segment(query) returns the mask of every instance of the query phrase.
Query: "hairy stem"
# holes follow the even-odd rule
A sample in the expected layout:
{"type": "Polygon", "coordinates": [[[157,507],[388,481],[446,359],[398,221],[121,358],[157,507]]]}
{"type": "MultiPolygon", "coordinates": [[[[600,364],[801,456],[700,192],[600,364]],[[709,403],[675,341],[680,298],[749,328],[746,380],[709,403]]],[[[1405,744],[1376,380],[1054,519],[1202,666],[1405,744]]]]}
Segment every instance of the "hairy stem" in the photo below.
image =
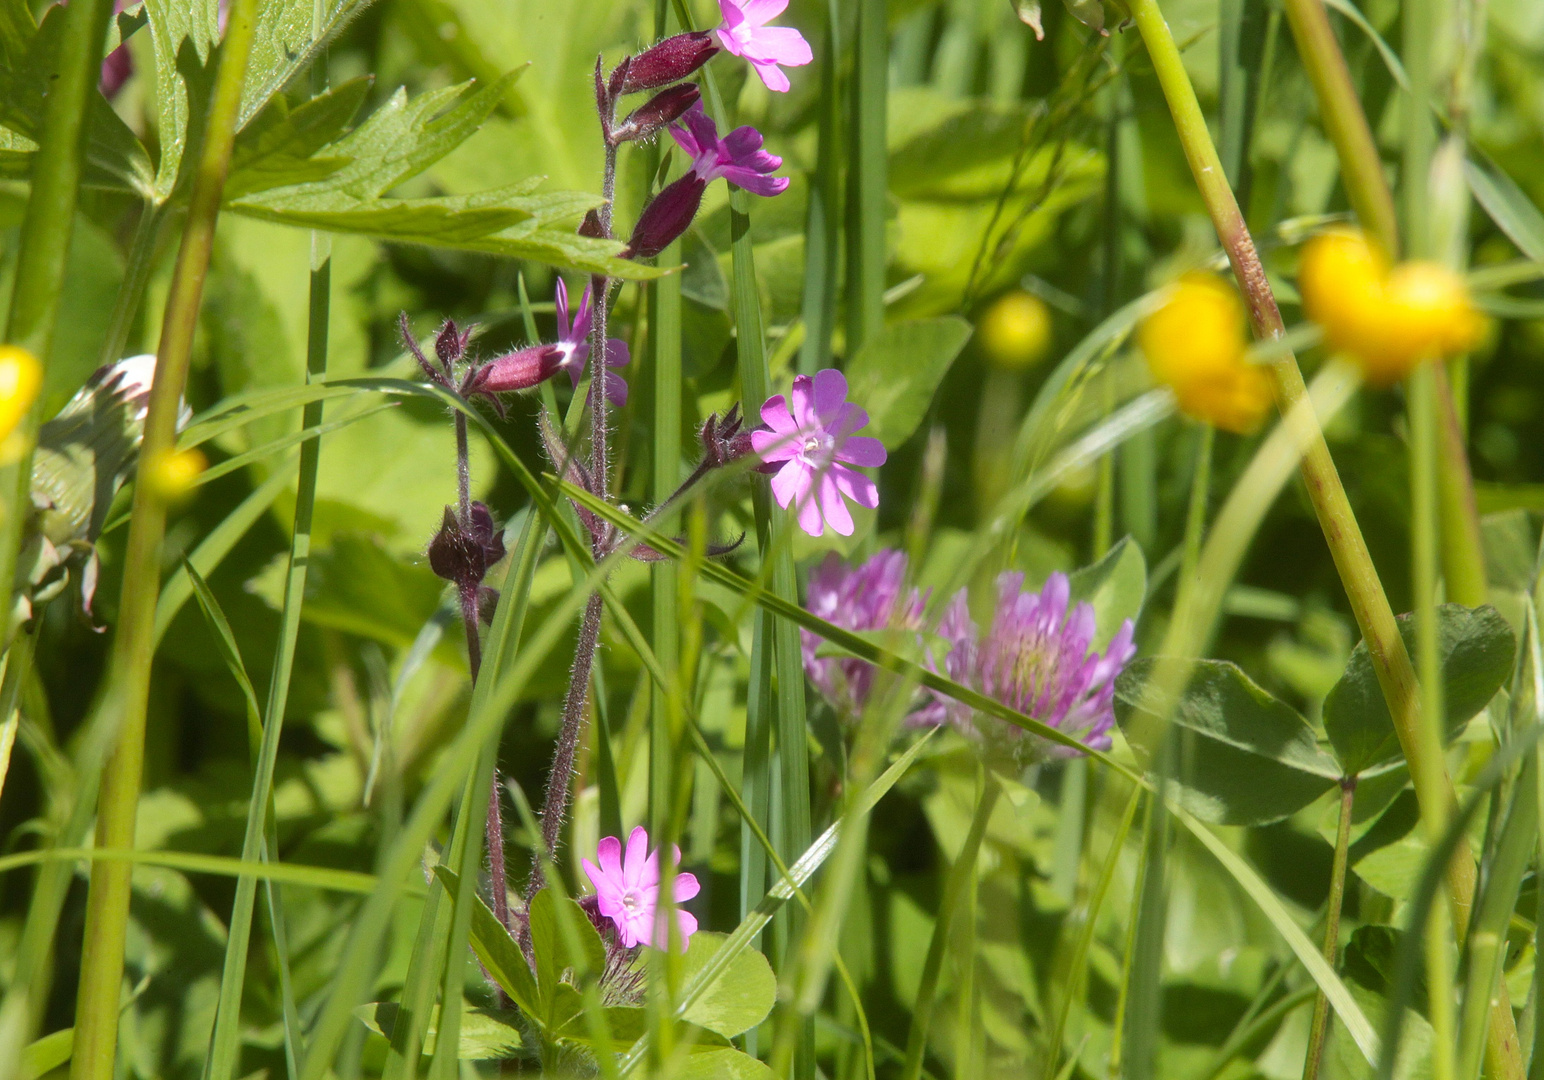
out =
{"type": "Polygon", "coordinates": [[[599,633],[603,601],[598,591],[589,598],[583,616],[568,690],[565,698],[560,731],[548,779],[541,817],[542,849],[536,853],[532,883],[538,886],[544,880],[543,859],[555,852],[568,806],[574,759],[588,713],[589,685],[599,633]]]}
{"type": "MultiPolygon", "coordinates": [[[[1330,889],[1326,910],[1326,921],[1323,954],[1327,962],[1334,968],[1338,950],[1339,924],[1344,894],[1356,777],[1341,779],[1341,802],[1330,889]]],[[[1328,1029],[1329,1008],[1327,996],[1320,990],[1316,996],[1308,1048],[1304,1064],[1303,1080],[1318,1080],[1324,1042],[1328,1029]]]]}

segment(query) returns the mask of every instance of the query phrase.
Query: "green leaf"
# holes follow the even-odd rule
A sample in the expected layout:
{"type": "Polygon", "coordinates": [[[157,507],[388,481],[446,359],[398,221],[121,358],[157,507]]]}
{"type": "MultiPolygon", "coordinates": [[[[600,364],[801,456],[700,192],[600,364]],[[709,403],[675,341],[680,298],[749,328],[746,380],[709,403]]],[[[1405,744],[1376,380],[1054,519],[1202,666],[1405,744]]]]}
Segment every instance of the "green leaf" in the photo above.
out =
{"type": "MultiPolygon", "coordinates": [[[[1438,608],[1446,734],[1450,738],[1488,703],[1512,671],[1516,645],[1514,633],[1494,607],[1487,605],[1472,609],[1446,603],[1438,608]]],[[[1401,756],[1401,749],[1388,708],[1372,666],[1364,641],[1353,649],[1344,674],[1327,696],[1323,708],[1324,728],[1347,776],[1401,756]]],[[[1415,627],[1412,615],[1399,616],[1398,628],[1408,650],[1415,650],[1415,627]]]]}
{"type": "Polygon", "coordinates": [[[1544,262],[1544,215],[1514,181],[1496,166],[1471,159],[1465,163],[1465,174],[1471,191],[1495,223],[1527,257],[1537,262],[1544,262]]]}
{"type": "Polygon", "coordinates": [[[558,896],[551,888],[543,888],[531,899],[528,912],[532,948],[535,954],[538,992],[549,1010],[549,1027],[560,1027],[562,1011],[557,1008],[558,989],[566,971],[586,971],[598,977],[606,966],[606,951],[593,925],[580,907],[572,900],[558,896]],[[582,955],[576,955],[569,947],[570,933],[576,933],[582,955]]]}
{"type": "MultiPolygon", "coordinates": [[[[461,1016],[457,1056],[461,1060],[500,1060],[518,1056],[524,1048],[522,1034],[517,1022],[518,1014],[512,1011],[497,1012],[464,1004],[461,1016]]],[[[354,1014],[373,1031],[391,1040],[401,1009],[400,1004],[393,1002],[374,1002],[359,1006],[354,1014]]],[[[422,1051],[425,1056],[433,1056],[437,1043],[438,1011],[436,1007],[425,1034],[422,1051]]]]}
{"type": "MultiPolygon", "coordinates": [[[[1237,666],[1223,661],[1199,660],[1175,709],[1173,721],[1189,737],[1182,739],[1181,765],[1171,782],[1177,786],[1179,802],[1203,821],[1230,825],[1257,825],[1286,817],[1332,788],[1340,774],[1335,761],[1318,749],[1313,729],[1297,712],[1251,681],[1237,666]]],[[[1149,761],[1154,748],[1140,741],[1153,724],[1131,722],[1139,715],[1150,721],[1159,720],[1153,676],[1162,664],[1179,662],[1148,657],[1131,664],[1117,680],[1117,718],[1139,754],[1149,761]]]]}
{"type": "MultiPolygon", "coordinates": [[[[520,948],[480,897],[475,897],[470,934],[473,950],[488,973],[526,1017],[538,1025],[544,1025],[543,1001],[536,981],[520,948]]],[[[443,865],[435,866],[435,873],[453,900],[461,886],[458,876],[443,865]]]]}
{"type": "MultiPolygon", "coordinates": [[[[756,1026],[770,1013],[776,998],[776,980],[765,957],[755,949],[747,949],[734,956],[726,970],[708,990],[689,1005],[682,1016],[686,1021],[728,1037],[733,1037],[756,1026]]],[[[682,975],[683,985],[688,984],[705,967],[712,956],[725,946],[726,935],[700,930],[692,936],[683,965],[682,975]]]]}
{"type": "Polygon", "coordinates": [[[290,0],[264,0],[260,7],[237,125],[244,127],[282,90],[304,72],[332,39],[373,0],[290,0]]]}
{"type": "Polygon", "coordinates": [[[213,48],[220,37],[216,0],[144,0],[155,66],[155,98],[158,115],[157,130],[160,156],[154,182],[155,195],[162,201],[170,196],[177,182],[187,152],[193,102],[200,97],[199,76],[208,78],[213,48]]]}
{"type": "Polygon", "coordinates": [[[316,157],[320,149],[340,137],[361,106],[374,80],[369,76],[360,76],[292,109],[283,97],[275,97],[237,136],[223,197],[227,202],[251,193],[282,186],[316,182],[336,174],[352,161],[348,156],[334,153],[316,157]]]}
{"type": "Polygon", "coordinates": [[[1093,646],[1102,651],[1126,619],[1136,620],[1145,601],[1147,584],[1145,559],[1140,545],[1129,536],[1121,539],[1100,560],[1069,575],[1071,602],[1086,601],[1094,608],[1097,630],[1093,646]]]}
{"type": "Polygon", "coordinates": [[[867,411],[871,422],[864,434],[876,437],[891,450],[907,440],[921,423],[937,388],[973,331],[969,323],[955,315],[941,318],[907,321],[889,325],[862,345],[846,368],[850,400],[867,411]]]}
{"type": "Polygon", "coordinates": [[[701,1053],[694,1053],[671,1074],[679,1080],[773,1080],[776,1074],[765,1064],[736,1049],[719,1049],[701,1053]]]}

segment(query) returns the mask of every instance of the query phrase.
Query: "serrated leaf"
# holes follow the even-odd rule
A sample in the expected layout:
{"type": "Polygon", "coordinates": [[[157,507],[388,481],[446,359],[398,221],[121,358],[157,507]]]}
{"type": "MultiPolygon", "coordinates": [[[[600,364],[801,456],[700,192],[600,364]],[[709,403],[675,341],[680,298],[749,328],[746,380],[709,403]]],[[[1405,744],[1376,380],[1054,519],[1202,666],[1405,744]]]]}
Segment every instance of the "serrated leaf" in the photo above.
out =
{"type": "Polygon", "coordinates": [[[212,53],[219,38],[219,16],[217,0],[144,0],[155,67],[155,95],[160,156],[153,187],[159,199],[168,198],[175,187],[188,146],[190,118],[194,113],[193,99],[200,97],[194,72],[208,73],[212,53]]]}
{"type": "MultiPolygon", "coordinates": [[[[1341,775],[1335,761],[1319,749],[1313,729],[1301,715],[1250,680],[1235,664],[1214,660],[1196,661],[1189,683],[1174,709],[1173,723],[1182,730],[1180,761],[1170,777],[1181,804],[1204,821],[1230,825],[1258,825],[1286,817],[1329,790],[1341,775]]],[[[1159,712],[1154,675],[1163,663],[1179,663],[1162,658],[1145,658],[1130,664],[1117,680],[1116,717],[1144,763],[1150,763],[1155,749],[1143,741],[1159,712]],[[1132,724],[1138,716],[1150,722],[1132,724]]]]}
{"type": "Polygon", "coordinates": [[[1100,560],[1069,575],[1070,602],[1086,601],[1092,605],[1095,614],[1096,634],[1092,644],[1094,649],[1103,651],[1126,618],[1136,620],[1145,600],[1147,583],[1145,559],[1140,545],[1129,536],[1121,539],[1100,560]]]}
{"type": "Polygon", "coordinates": [[[861,434],[879,438],[891,450],[909,438],[921,422],[937,388],[973,332],[969,323],[957,316],[907,321],[889,325],[862,345],[846,368],[850,401],[869,412],[870,424],[861,434]]]}
{"type": "MultiPolygon", "coordinates": [[[[1496,609],[1488,604],[1472,609],[1455,604],[1444,604],[1437,608],[1445,706],[1444,729],[1449,739],[1490,701],[1512,671],[1516,645],[1512,630],[1496,609]]],[[[1400,757],[1402,752],[1389,711],[1364,642],[1353,649],[1344,674],[1324,700],[1323,724],[1340,763],[1349,775],[1400,757]]],[[[1414,618],[1408,614],[1398,617],[1398,630],[1413,656],[1416,646],[1414,618]]]]}
{"type": "Polygon", "coordinates": [[[238,118],[238,127],[243,127],[267,105],[272,98],[305,71],[326,46],[349,22],[371,4],[374,0],[323,0],[319,10],[316,0],[265,0],[260,6],[253,45],[238,118]]]}
{"type": "Polygon", "coordinates": [[[318,156],[318,151],[341,136],[368,94],[373,78],[361,75],[292,109],[283,97],[276,97],[237,135],[233,149],[232,162],[223,197],[227,202],[261,190],[320,181],[342,170],[351,160],[345,155],[333,153],[318,156]]]}
{"type": "MultiPolygon", "coordinates": [[[[731,1038],[757,1025],[769,1014],[776,999],[776,980],[765,957],[755,949],[746,949],[735,956],[724,973],[709,990],[690,1004],[683,1014],[683,1020],[731,1038]]],[[[725,944],[725,935],[699,930],[692,936],[683,962],[682,985],[689,985],[694,977],[725,944]]]]}
{"type": "MultiPolygon", "coordinates": [[[[464,1003],[461,1015],[457,1057],[461,1060],[500,1060],[515,1057],[524,1049],[522,1033],[517,1024],[518,1015],[512,1011],[496,1012],[464,1003]]],[[[388,1039],[392,1037],[402,1007],[396,1002],[375,1002],[359,1006],[354,1013],[368,1028],[388,1039]]],[[[438,1008],[435,1009],[424,1036],[422,1052],[425,1057],[432,1057],[437,1046],[438,1008]]]]}

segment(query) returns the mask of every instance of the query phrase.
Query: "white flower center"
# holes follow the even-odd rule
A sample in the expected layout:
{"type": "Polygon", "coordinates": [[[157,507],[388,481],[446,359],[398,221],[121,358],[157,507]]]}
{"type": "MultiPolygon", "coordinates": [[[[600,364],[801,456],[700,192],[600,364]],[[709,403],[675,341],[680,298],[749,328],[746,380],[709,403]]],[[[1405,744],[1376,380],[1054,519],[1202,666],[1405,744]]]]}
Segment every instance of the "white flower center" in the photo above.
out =
{"type": "Polygon", "coordinates": [[[801,445],[800,456],[806,465],[816,469],[824,469],[830,465],[836,450],[836,439],[825,430],[817,430],[806,435],[801,445]]]}
{"type": "Polygon", "coordinates": [[[621,901],[622,907],[630,914],[635,914],[639,912],[643,906],[643,901],[641,896],[635,890],[629,890],[623,894],[621,901]]]}

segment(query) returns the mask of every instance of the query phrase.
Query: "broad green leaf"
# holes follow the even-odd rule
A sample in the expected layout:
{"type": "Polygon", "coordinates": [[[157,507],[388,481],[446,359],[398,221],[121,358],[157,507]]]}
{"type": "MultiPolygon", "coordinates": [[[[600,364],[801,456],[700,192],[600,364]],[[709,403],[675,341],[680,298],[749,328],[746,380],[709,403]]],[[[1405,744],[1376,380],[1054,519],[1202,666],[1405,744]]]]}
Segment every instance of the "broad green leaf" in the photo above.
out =
{"type": "Polygon", "coordinates": [[[148,28],[153,47],[159,160],[154,183],[155,194],[160,201],[169,197],[176,185],[190,136],[190,121],[199,93],[199,77],[207,78],[212,53],[220,35],[217,0],[145,0],[148,28]]]}
{"type": "MultiPolygon", "coordinates": [[[[747,949],[734,956],[722,977],[704,994],[691,1003],[682,1016],[687,1021],[727,1037],[733,1037],[756,1026],[769,1014],[775,1002],[777,988],[776,979],[765,957],[755,949],[747,949]]],[[[692,936],[683,965],[682,982],[689,982],[726,943],[725,935],[700,930],[692,936]]]]}
{"type": "Polygon", "coordinates": [[[887,448],[894,449],[911,436],[924,417],[938,387],[973,331],[969,323],[956,316],[893,323],[863,344],[846,368],[850,401],[869,412],[870,425],[862,434],[877,437],[887,448]]]}
{"type": "MultiPolygon", "coordinates": [[[[45,94],[57,69],[55,58],[63,30],[63,5],[50,5],[40,26],[35,26],[25,4],[10,3],[0,6],[0,126],[0,152],[7,174],[24,179],[30,172],[30,155],[36,148],[36,138],[43,120],[45,94]]],[[[155,171],[138,139],[100,95],[88,96],[83,185],[131,191],[143,197],[152,191],[155,171]]]]}
{"type": "Polygon", "coordinates": [[[717,1049],[708,1052],[692,1054],[671,1074],[679,1080],[773,1080],[776,1074],[764,1063],[738,1050],[732,1049],[717,1049]]]}
{"type": "Polygon", "coordinates": [[[1093,645],[1095,649],[1103,650],[1126,619],[1136,620],[1145,601],[1147,584],[1145,559],[1140,545],[1129,536],[1121,539],[1102,559],[1069,575],[1071,602],[1087,601],[1094,609],[1097,630],[1093,645]]]}
{"type": "Polygon", "coordinates": [[[531,941],[536,960],[538,990],[549,1011],[549,1026],[556,1028],[563,1023],[562,1012],[557,1005],[558,988],[566,972],[587,969],[590,974],[598,977],[606,966],[606,950],[589,918],[574,901],[558,896],[551,888],[543,888],[532,897],[528,911],[531,941]],[[569,933],[577,933],[583,956],[576,956],[569,947],[569,933]],[[561,922],[566,918],[569,925],[565,928],[561,922]]]}
{"type": "Polygon", "coordinates": [[[1471,191],[1495,223],[1527,257],[1537,262],[1544,262],[1544,215],[1514,181],[1495,165],[1470,159],[1465,165],[1465,174],[1471,191]]]}
{"type": "MultiPolygon", "coordinates": [[[[648,1031],[648,1017],[646,1008],[641,1006],[612,1006],[604,1009],[605,1029],[610,1032],[611,1050],[614,1054],[626,1049],[648,1031]]],[[[674,1037],[675,1045],[690,1043],[694,1053],[710,1053],[730,1045],[725,1036],[691,1024],[678,1022],[674,1037]]],[[[594,1047],[589,1018],[581,1014],[570,1018],[555,1035],[563,1041],[594,1047]]]]}
{"type": "Polygon", "coordinates": [[[281,91],[304,72],[332,39],[374,0],[270,0],[259,4],[258,20],[237,125],[243,127],[281,91]]]}
{"type": "MultiPolygon", "coordinates": [[[[470,935],[472,948],[489,975],[528,1019],[541,1026],[544,1022],[543,1001],[535,978],[521,949],[480,897],[474,897],[470,935]]],[[[435,866],[435,873],[453,900],[460,887],[459,877],[442,865],[435,866]]]]}
{"type": "MultiPolygon", "coordinates": [[[[464,1003],[461,1015],[457,1057],[461,1060],[499,1060],[515,1057],[525,1048],[516,1012],[510,1011],[496,1012],[464,1003]]],[[[373,1002],[358,1007],[354,1013],[370,1029],[388,1039],[392,1037],[401,1006],[394,1002],[373,1002]]],[[[432,1056],[437,1045],[438,1008],[429,1021],[422,1048],[424,1056],[432,1056]]]]}
{"type": "MultiPolygon", "coordinates": [[[[1335,761],[1318,749],[1313,728],[1294,710],[1251,681],[1237,666],[1223,661],[1199,660],[1175,708],[1173,720],[1183,731],[1181,761],[1171,782],[1177,787],[1179,802],[1204,821],[1233,825],[1256,825],[1286,817],[1329,790],[1340,775],[1335,761]]],[[[1139,741],[1152,724],[1132,724],[1135,715],[1159,721],[1153,677],[1165,660],[1146,658],[1129,665],[1117,680],[1117,718],[1140,755],[1149,762],[1154,748],[1139,741]]]]}
{"type": "MultiPolygon", "coordinates": [[[[1449,738],[1486,705],[1511,673],[1516,645],[1512,630],[1494,607],[1487,605],[1472,609],[1445,603],[1438,608],[1445,713],[1444,728],[1449,738]]],[[[1323,708],[1324,728],[1347,776],[1400,756],[1401,748],[1364,641],[1354,648],[1344,674],[1327,696],[1323,708]]],[[[1413,655],[1416,646],[1414,619],[1408,614],[1397,619],[1401,637],[1413,655]]]]}
{"type": "Polygon", "coordinates": [[[361,75],[292,109],[284,97],[276,97],[237,134],[223,197],[227,202],[264,189],[321,181],[347,167],[351,159],[338,153],[317,156],[317,152],[343,134],[370,90],[373,78],[361,75]]]}

